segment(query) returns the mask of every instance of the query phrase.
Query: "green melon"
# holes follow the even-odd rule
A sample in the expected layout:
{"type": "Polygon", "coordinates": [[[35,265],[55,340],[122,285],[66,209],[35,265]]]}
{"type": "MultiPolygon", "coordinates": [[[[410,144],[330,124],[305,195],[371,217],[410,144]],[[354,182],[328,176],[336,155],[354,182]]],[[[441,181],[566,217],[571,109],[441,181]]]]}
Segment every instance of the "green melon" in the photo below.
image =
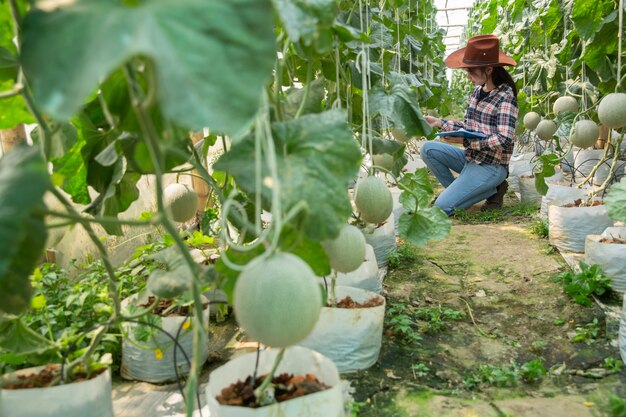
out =
{"type": "Polygon", "coordinates": [[[385,221],[391,213],[393,208],[393,201],[391,193],[386,184],[382,179],[374,176],[369,176],[359,180],[356,186],[354,199],[355,205],[361,217],[365,222],[377,224],[385,221]]]}
{"type": "Polygon", "coordinates": [[[626,93],[611,93],[604,97],[601,101],[598,108],[598,116],[601,123],[606,126],[612,129],[617,129],[626,126],[626,93]]]}
{"type": "Polygon", "coordinates": [[[351,272],[359,268],[364,261],[366,249],[366,241],[364,235],[357,227],[346,224],[342,229],[339,235],[336,239],[324,242],[323,246],[327,255],[328,255],[331,267],[338,272],[346,273],[351,272]]]}
{"type": "Polygon", "coordinates": [[[575,98],[570,96],[564,96],[558,98],[553,105],[553,112],[557,115],[563,112],[570,112],[577,113],[579,109],[578,104],[575,98]]]}
{"type": "Polygon", "coordinates": [[[540,139],[545,140],[550,140],[557,130],[557,125],[551,120],[545,119],[540,121],[536,128],[535,132],[540,139]]]}
{"type": "Polygon", "coordinates": [[[190,283],[181,276],[178,276],[168,271],[158,270],[154,270],[149,277],[146,285],[148,290],[153,294],[161,298],[168,299],[174,298],[179,296],[190,289],[190,283]]]}
{"type": "Polygon", "coordinates": [[[593,146],[596,142],[599,136],[599,129],[598,125],[594,122],[590,120],[580,120],[575,124],[571,135],[569,139],[572,144],[580,148],[587,148],[593,146]]]}
{"type": "Polygon", "coordinates": [[[524,126],[525,126],[527,130],[534,131],[537,126],[541,120],[541,116],[537,113],[535,112],[529,112],[524,116],[523,120],[524,126]]]}
{"type": "Polygon", "coordinates": [[[392,155],[385,153],[383,154],[376,154],[372,156],[373,165],[381,167],[390,171],[393,169],[394,162],[393,157],[392,155]]]}
{"type": "Polygon", "coordinates": [[[404,143],[408,143],[412,138],[406,135],[405,131],[406,130],[402,129],[395,128],[391,130],[392,136],[398,141],[404,143]]]}
{"type": "Polygon", "coordinates": [[[237,279],[234,290],[233,306],[236,318],[239,324],[248,335],[255,340],[273,347],[286,347],[297,343],[305,338],[314,328],[320,315],[322,304],[321,292],[316,278],[310,267],[302,260],[293,254],[280,252],[265,259],[253,261],[246,266],[237,279]]]}
{"type": "Polygon", "coordinates": [[[185,222],[191,220],[195,215],[198,208],[198,201],[196,193],[190,186],[184,184],[174,183],[165,188],[163,194],[165,208],[175,222],[185,222]]]}

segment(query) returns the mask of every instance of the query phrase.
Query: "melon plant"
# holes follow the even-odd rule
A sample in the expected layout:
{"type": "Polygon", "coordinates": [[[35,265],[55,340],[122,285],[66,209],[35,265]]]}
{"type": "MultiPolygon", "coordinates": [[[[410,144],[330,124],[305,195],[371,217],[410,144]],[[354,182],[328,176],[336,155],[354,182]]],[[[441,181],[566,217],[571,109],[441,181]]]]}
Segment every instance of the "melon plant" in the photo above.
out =
{"type": "Polygon", "coordinates": [[[535,131],[538,137],[543,140],[550,140],[557,130],[557,126],[555,122],[551,120],[545,119],[541,120],[537,126],[535,131]]]}
{"type": "Polygon", "coordinates": [[[529,112],[524,116],[523,120],[524,126],[525,126],[527,130],[534,131],[537,126],[541,120],[541,116],[538,113],[534,112],[529,112]]]}
{"type": "Polygon", "coordinates": [[[377,224],[385,221],[391,213],[393,208],[393,201],[391,193],[386,184],[382,179],[374,176],[369,176],[365,178],[362,178],[357,182],[354,199],[355,205],[360,214],[360,216],[365,222],[377,224]]]}
{"type": "Polygon", "coordinates": [[[386,169],[391,171],[393,167],[394,163],[393,156],[389,154],[385,153],[383,154],[376,154],[372,156],[372,159],[373,165],[386,169]]]}
{"type": "Polygon", "coordinates": [[[626,126],[626,93],[611,93],[604,97],[601,101],[598,108],[598,116],[601,123],[606,126],[612,129],[617,129],[626,126]]]}
{"type": "Polygon", "coordinates": [[[339,235],[336,239],[324,242],[323,245],[325,251],[329,258],[331,267],[338,272],[346,273],[351,272],[359,268],[364,261],[366,250],[366,241],[362,232],[357,227],[347,224],[341,230],[339,235]]]}
{"type": "Polygon", "coordinates": [[[569,112],[578,113],[578,104],[575,98],[570,96],[564,96],[558,98],[553,105],[553,112],[557,115],[564,112],[569,112]]]}
{"type": "Polygon", "coordinates": [[[175,222],[185,222],[190,220],[194,217],[198,207],[198,200],[195,191],[188,185],[178,183],[174,183],[167,186],[164,190],[163,195],[165,208],[175,222]]]}
{"type": "Polygon", "coordinates": [[[190,289],[189,282],[181,275],[170,272],[156,269],[152,272],[149,277],[146,285],[148,290],[153,294],[158,297],[166,299],[171,299],[179,296],[190,289]]]}
{"type": "Polygon", "coordinates": [[[599,129],[598,125],[594,122],[590,120],[581,120],[575,123],[574,127],[569,139],[572,144],[580,148],[587,148],[593,146],[596,142],[598,138],[599,134],[599,129]]]}
{"type": "Polygon", "coordinates": [[[322,301],[321,292],[314,273],[308,265],[298,257],[289,253],[280,252],[263,259],[250,262],[240,274],[235,285],[233,303],[236,320],[250,337],[266,345],[274,347],[285,347],[296,344],[307,336],[317,323],[321,311],[322,301]]]}

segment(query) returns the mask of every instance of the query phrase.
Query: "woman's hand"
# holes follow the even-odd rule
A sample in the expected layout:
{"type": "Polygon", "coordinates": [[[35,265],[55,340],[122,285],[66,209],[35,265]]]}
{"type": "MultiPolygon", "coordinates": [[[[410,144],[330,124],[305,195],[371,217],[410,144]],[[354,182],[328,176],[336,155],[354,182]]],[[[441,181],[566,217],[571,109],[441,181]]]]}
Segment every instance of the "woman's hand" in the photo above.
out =
{"type": "Polygon", "coordinates": [[[442,124],[442,120],[438,118],[431,116],[426,115],[424,118],[431,127],[441,128],[442,124]]]}

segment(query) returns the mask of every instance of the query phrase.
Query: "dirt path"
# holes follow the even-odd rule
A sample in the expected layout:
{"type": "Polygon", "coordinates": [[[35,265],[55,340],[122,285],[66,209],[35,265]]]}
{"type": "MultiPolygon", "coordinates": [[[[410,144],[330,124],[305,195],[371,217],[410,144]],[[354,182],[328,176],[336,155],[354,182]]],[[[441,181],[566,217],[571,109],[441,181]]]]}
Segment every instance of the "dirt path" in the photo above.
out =
{"type": "MultiPolygon", "coordinates": [[[[574,303],[552,277],[565,267],[561,257],[549,249],[546,241],[531,234],[532,217],[511,215],[515,210],[508,209],[508,214],[495,223],[473,225],[456,222],[448,238],[419,250],[401,247],[395,265],[385,280],[384,287],[388,308],[383,346],[379,362],[368,370],[347,376],[356,390],[354,396],[362,405],[358,416],[394,417],[411,416],[609,416],[609,395],[626,398],[626,371],[612,372],[606,369],[620,354],[608,339],[617,337],[611,327],[607,335],[604,314],[598,306],[587,308],[574,303]],[[586,331],[582,342],[574,343],[578,327],[586,331]],[[544,377],[542,368],[549,371],[544,377]]],[[[616,303],[617,299],[608,298],[607,302],[616,303]]]]}

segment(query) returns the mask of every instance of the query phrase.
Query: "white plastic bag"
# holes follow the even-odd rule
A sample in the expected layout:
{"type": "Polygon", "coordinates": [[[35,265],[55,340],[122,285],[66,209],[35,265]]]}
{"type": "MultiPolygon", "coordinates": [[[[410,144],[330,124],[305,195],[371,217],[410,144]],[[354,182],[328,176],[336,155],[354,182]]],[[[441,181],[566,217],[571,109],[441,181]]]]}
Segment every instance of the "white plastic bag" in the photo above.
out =
{"type": "Polygon", "coordinates": [[[365,259],[359,268],[349,273],[337,273],[337,285],[351,287],[359,288],[377,293],[382,292],[382,282],[379,277],[379,271],[374,250],[371,245],[367,244],[365,259]]]}
{"type": "MultiPolygon", "coordinates": [[[[157,383],[169,381],[177,379],[176,370],[177,368],[179,375],[187,375],[190,368],[185,355],[191,360],[193,351],[193,337],[191,325],[185,329],[180,328],[188,319],[191,323],[191,318],[179,316],[161,317],[161,327],[163,331],[168,333],[172,338],[159,331],[146,342],[134,340],[133,331],[141,324],[133,323],[123,323],[125,334],[122,340],[122,361],[120,369],[121,376],[126,379],[157,383]],[[179,345],[176,354],[176,361],[174,361],[174,348],[175,344],[172,339],[176,338],[179,328],[181,331],[177,341],[179,345]]],[[[147,298],[147,292],[140,295],[134,295],[122,301],[122,306],[131,303],[142,304],[147,298]]],[[[208,342],[203,344],[202,361],[204,362],[208,356],[208,342]]],[[[204,309],[203,322],[208,325],[209,307],[204,309]]],[[[209,302],[206,298],[202,296],[203,302],[209,302]]]]}
{"type": "Polygon", "coordinates": [[[613,225],[613,220],[608,216],[605,205],[585,207],[564,207],[561,205],[551,205],[548,209],[549,237],[550,244],[554,245],[561,251],[566,251],[583,253],[585,249],[585,240],[587,235],[603,233],[602,232],[608,227],[613,225]]]}
{"type": "Polygon", "coordinates": [[[535,153],[525,153],[512,156],[509,166],[509,176],[507,179],[509,186],[509,190],[516,192],[520,192],[519,185],[519,177],[523,175],[532,175],[533,169],[534,167],[531,161],[535,156],[535,153]]]}
{"type": "Polygon", "coordinates": [[[626,292],[623,297],[623,305],[621,315],[621,321],[619,333],[619,340],[620,354],[623,362],[626,363],[626,292]]]}
{"type": "Polygon", "coordinates": [[[562,205],[580,198],[586,198],[588,194],[588,189],[581,189],[574,186],[554,184],[549,184],[549,188],[545,196],[542,196],[541,203],[540,215],[543,220],[548,220],[548,207],[552,205],[562,205]]]}
{"type": "Polygon", "coordinates": [[[383,304],[375,307],[352,309],[323,307],[320,317],[314,329],[307,338],[298,344],[322,353],[334,362],[340,372],[349,372],[368,368],[377,361],[381,349],[385,306],[384,298],[376,293],[356,288],[336,286],[336,297],[338,302],[349,295],[355,302],[364,302],[369,300],[373,297],[379,297],[383,299],[383,304]]]}
{"type": "MultiPolygon", "coordinates": [[[[342,389],[338,372],[333,362],[321,354],[302,347],[294,346],[287,348],[275,374],[287,373],[297,375],[314,374],[319,381],[332,388],[256,409],[245,407],[232,406],[219,404],[216,399],[223,389],[238,381],[243,381],[252,374],[255,368],[256,353],[250,353],[237,357],[211,372],[205,393],[211,417],[344,417],[342,389]]],[[[260,352],[257,375],[264,375],[270,372],[279,349],[271,349],[260,352]]]]}
{"type": "Polygon", "coordinates": [[[609,227],[600,235],[591,235],[587,236],[585,244],[585,262],[590,265],[595,264],[600,265],[605,275],[611,278],[611,287],[615,290],[623,293],[626,292],[626,244],[608,243],[600,243],[601,238],[615,238],[626,239],[626,227],[609,227]]]}
{"type": "Polygon", "coordinates": [[[536,178],[532,177],[523,176],[518,179],[519,183],[519,187],[520,199],[522,203],[531,204],[536,204],[538,207],[541,203],[542,195],[536,190],[535,183],[535,179],[536,178]]]}
{"type": "Polygon", "coordinates": [[[387,265],[387,258],[389,254],[395,252],[397,248],[395,229],[395,217],[392,211],[391,214],[383,225],[377,228],[373,228],[373,225],[369,225],[364,229],[362,231],[365,237],[367,243],[373,247],[376,257],[376,259],[379,269],[387,265]]]}

